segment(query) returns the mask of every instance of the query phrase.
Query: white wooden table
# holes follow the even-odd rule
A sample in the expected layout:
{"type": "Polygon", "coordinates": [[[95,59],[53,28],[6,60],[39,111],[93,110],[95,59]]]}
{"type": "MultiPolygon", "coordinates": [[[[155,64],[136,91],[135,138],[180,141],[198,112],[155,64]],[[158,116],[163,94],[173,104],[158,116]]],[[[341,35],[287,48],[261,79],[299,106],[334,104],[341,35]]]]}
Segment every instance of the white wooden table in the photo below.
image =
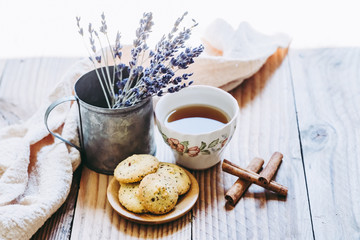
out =
{"type": "MultiPolygon", "coordinates": [[[[238,99],[240,110],[240,124],[234,137],[225,153],[225,157],[243,167],[254,157],[259,156],[268,161],[273,152],[279,151],[284,154],[283,163],[274,179],[289,188],[287,199],[253,185],[234,208],[225,205],[224,194],[237,178],[222,171],[220,164],[204,171],[192,171],[200,185],[200,196],[192,211],[178,220],[166,224],[150,226],[133,223],[120,217],[110,206],[106,198],[106,188],[112,176],[98,174],[82,166],[75,172],[71,193],[65,203],[32,238],[35,239],[134,239],[141,238],[194,239],[360,239],[360,66],[360,48],[338,48],[337,49],[289,50],[280,50],[270,58],[260,71],[230,93],[238,99]]],[[[0,127],[28,117],[35,111],[41,100],[60,78],[64,72],[77,59],[57,58],[36,58],[32,59],[0,59],[0,127]],[[9,101],[19,107],[13,108],[9,101]]],[[[157,156],[162,159],[169,157],[169,148],[159,140],[157,156]]]]}

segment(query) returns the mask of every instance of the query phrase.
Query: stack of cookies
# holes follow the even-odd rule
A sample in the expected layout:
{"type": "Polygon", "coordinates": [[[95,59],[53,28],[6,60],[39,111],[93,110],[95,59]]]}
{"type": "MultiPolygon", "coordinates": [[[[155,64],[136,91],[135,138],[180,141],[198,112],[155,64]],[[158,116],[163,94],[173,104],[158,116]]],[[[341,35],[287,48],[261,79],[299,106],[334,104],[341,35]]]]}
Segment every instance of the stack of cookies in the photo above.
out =
{"type": "Polygon", "coordinates": [[[163,214],[172,210],[176,204],[179,196],[184,194],[191,188],[191,182],[189,177],[183,168],[171,163],[161,162],[154,156],[145,154],[138,155],[133,155],[119,163],[114,172],[114,176],[120,184],[119,195],[119,201],[126,209],[135,213],[144,213],[163,214]]]}

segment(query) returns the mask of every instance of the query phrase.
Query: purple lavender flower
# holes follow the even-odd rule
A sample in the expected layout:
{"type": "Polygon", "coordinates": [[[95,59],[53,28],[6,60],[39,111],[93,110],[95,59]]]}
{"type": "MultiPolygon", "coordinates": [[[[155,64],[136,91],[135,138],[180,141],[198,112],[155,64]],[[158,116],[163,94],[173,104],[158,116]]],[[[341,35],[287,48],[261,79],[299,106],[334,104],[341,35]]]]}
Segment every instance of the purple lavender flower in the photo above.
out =
{"type": "Polygon", "coordinates": [[[83,29],[80,25],[80,22],[81,18],[77,16],[76,18],[77,24],[78,30],[79,28],[78,32],[82,37],[84,34],[83,29]]]}
{"type": "MultiPolygon", "coordinates": [[[[186,41],[190,38],[192,30],[198,24],[193,20],[193,25],[187,28],[185,27],[179,30],[183,20],[187,16],[187,11],[183,15],[176,20],[170,32],[162,37],[153,50],[149,50],[147,41],[153,25],[153,18],[152,13],[144,13],[139,23],[139,26],[135,33],[136,37],[133,42],[133,48],[130,53],[131,58],[127,65],[116,61],[121,61],[122,53],[122,47],[120,43],[121,34],[117,32],[115,40],[115,44],[111,46],[107,35],[108,29],[104,12],[101,15],[101,24],[99,31],[105,36],[110,48],[111,55],[115,63],[113,75],[109,73],[107,58],[103,50],[99,34],[94,29],[91,22],[88,27],[88,31],[91,51],[96,55],[89,58],[96,68],[96,64],[101,63],[102,59],[107,67],[105,71],[97,72],[100,81],[100,73],[105,80],[105,84],[102,88],[109,107],[116,108],[122,108],[132,106],[140,102],[149,97],[156,96],[161,96],[166,93],[172,93],[177,92],[193,83],[193,81],[189,81],[193,73],[177,73],[178,70],[186,69],[195,62],[194,58],[198,57],[205,48],[201,45],[197,47],[191,48],[185,46],[186,41]],[[96,44],[100,44],[101,55],[96,54],[96,44]],[[142,66],[148,60],[147,67],[142,66]],[[94,35],[98,39],[95,41],[94,35]]],[[[85,36],[83,29],[80,25],[80,17],[76,17],[79,35],[85,36]]]]}
{"type": "Polygon", "coordinates": [[[105,33],[103,34],[107,34],[107,27],[105,17],[104,11],[101,16],[102,20],[101,19],[102,26],[100,28],[100,32],[105,33]]]}

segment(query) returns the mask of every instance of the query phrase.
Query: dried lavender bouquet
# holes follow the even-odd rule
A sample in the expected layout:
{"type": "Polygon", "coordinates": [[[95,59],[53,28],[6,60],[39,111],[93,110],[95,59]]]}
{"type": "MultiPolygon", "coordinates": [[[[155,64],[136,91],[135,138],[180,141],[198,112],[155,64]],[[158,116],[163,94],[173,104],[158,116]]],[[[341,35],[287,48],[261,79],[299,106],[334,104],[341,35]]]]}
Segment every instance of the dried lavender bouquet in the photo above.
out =
{"type": "MultiPolygon", "coordinates": [[[[192,73],[177,73],[178,70],[187,69],[190,64],[194,63],[194,58],[198,57],[205,48],[201,45],[197,47],[186,47],[185,43],[191,36],[192,29],[198,25],[194,19],[192,26],[179,29],[180,25],[187,14],[187,12],[177,19],[170,33],[162,37],[153,50],[149,49],[147,42],[153,24],[154,26],[152,12],[144,14],[140,21],[140,26],[136,31],[136,35],[131,52],[131,60],[126,64],[121,61],[122,53],[122,46],[120,43],[121,34],[117,32],[114,46],[111,45],[108,35],[107,25],[104,13],[101,16],[101,26],[99,30],[103,35],[110,48],[110,53],[114,63],[115,71],[111,72],[109,63],[98,32],[97,32],[89,22],[88,31],[91,50],[88,57],[94,66],[104,94],[108,108],[124,108],[133,106],[147,98],[154,96],[161,96],[166,93],[171,93],[176,92],[192,84],[189,78],[194,74],[192,73]],[[103,60],[106,68],[98,68],[103,60]],[[100,51],[97,52],[96,44],[100,45],[100,51]],[[101,80],[101,76],[105,79],[104,84],[101,80]],[[127,74],[123,74],[125,70],[127,74]]],[[[84,31],[80,24],[80,17],[76,17],[79,34],[84,37],[84,31]]]]}

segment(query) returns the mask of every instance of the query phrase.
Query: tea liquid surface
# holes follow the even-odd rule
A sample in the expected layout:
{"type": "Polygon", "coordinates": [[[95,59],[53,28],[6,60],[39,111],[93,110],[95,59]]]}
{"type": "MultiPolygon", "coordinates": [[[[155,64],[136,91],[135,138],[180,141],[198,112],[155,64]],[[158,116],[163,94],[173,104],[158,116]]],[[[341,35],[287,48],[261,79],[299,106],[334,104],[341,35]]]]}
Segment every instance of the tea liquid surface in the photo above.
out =
{"type": "Polygon", "coordinates": [[[187,134],[198,134],[210,132],[219,129],[229,122],[229,117],[225,112],[220,109],[207,105],[187,105],[174,110],[167,117],[165,121],[165,125],[170,128],[176,131],[187,134]]]}

